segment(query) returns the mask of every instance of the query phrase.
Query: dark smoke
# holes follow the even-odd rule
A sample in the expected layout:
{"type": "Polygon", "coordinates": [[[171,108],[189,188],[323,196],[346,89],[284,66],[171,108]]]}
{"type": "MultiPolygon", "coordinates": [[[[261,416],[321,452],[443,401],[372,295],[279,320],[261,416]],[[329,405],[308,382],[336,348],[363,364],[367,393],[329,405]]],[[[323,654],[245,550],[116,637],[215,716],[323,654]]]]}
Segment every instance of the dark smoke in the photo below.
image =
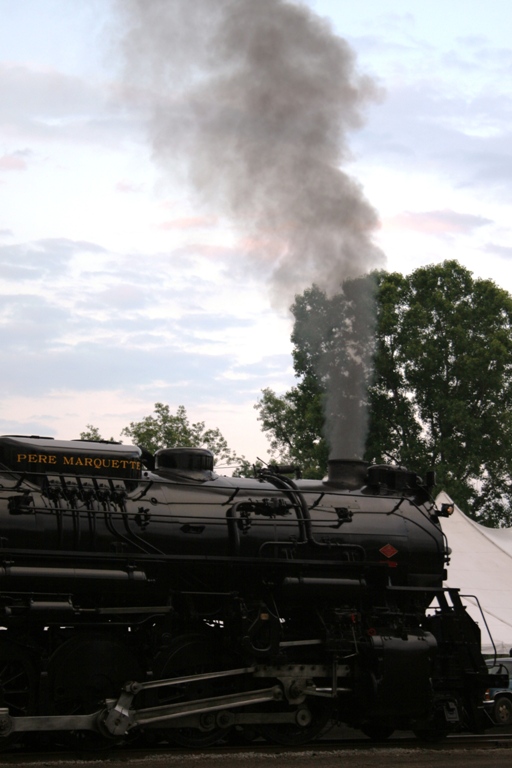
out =
{"type": "MultiPolygon", "coordinates": [[[[124,17],[126,32],[123,43],[129,83],[143,88],[152,105],[151,138],[155,160],[171,174],[183,173],[201,201],[217,214],[228,218],[251,245],[251,259],[266,277],[273,302],[290,304],[295,294],[314,283],[331,296],[343,290],[342,283],[361,276],[382,263],[382,255],[372,242],[372,233],[378,223],[375,212],[364,197],[358,183],[340,169],[350,158],[346,134],[361,125],[364,107],[377,93],[371,80],[357,73],[354,55],[346,42],[334,34],[329,25],[303,6],[282,0],[118,0],[119,11],[124,17]]],[[[358,374],[355,364],[350,376],[328,377],[331,383],[346,389],[348,379],[358,374]]],[[[350,429],[361,431],[364,413],[350,429]]],[[[361,439],[351,451],[361,453],[361,439]]],[[[362,384],[355,387],[359,401],[362,384]]],[[[367,369],[368,360],[359,361],[367,369]]]]}
{"type": "Polygon", "coordinates": [[[333,382],[339,382],[332,387],[330,379],[326,389],[326,435],[330,448],[330,458],[352,458],[361,459],[364,453],[368,422],[368,387],[371,382],[373,369],[375,317],[375,282],[372,275],[347,281],[343,285],[343,292],[337,297],[341,304],[339,316],[343,318],[335,349],[327,360],[333,382]]]}

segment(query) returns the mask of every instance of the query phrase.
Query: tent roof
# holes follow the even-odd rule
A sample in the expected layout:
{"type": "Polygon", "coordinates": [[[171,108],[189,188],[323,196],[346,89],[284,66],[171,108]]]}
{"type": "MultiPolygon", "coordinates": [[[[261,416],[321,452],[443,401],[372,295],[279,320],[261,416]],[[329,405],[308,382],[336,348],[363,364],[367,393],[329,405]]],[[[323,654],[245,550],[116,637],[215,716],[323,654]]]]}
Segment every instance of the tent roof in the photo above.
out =
{"type": "MultiPolygon", "coordinates": [[[[482,649],[484,653],[494,653],[491,635],[499,655],[509,655],[509,651],[512,647],[512,528],[502,529],[490,529],[471,520],[455,505],[453,516],[442,520],[442,526],[452,552],[448,569],[447,586],[459,588],[468,612],[479,625],[481,632],[482,649]]],[[[438,505],[453,502],[446,493],[441,492],[436,499],[438,505]]]]}

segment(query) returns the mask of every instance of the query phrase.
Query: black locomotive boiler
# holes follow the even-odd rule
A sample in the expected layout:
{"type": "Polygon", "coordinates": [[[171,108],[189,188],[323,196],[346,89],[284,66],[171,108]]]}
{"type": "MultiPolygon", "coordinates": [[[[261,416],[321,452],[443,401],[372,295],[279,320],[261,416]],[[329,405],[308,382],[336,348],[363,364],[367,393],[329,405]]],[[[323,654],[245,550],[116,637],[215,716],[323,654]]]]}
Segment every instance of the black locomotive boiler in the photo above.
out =
{"type": "Polygon", "coordinates": [[[0,737],[4,744],[26,731],[93,733],[107,739],[124,739],[136,733],[181,744],[209,745],[233,732],[291,744],[310,741],[331,722],[343,722],[381,739],[400,727],[430,738],[458,730],[480,731],[486,725],[482,702],[490,680],[481,654],[479,628],[466,613],[457,590],[443,588],[449,551],[438,519],[448,511],[436,508],[430,497],[432,477],[426,483],[405,468],[335,461],[325,481],[289,479],[287,468],[269,467],[250,480],[216,475],[211,452],[201,449],[163,449],[153,456],[140,447],[103,442],[55,440],[41,437],[0,437],[0,655],[0,737]]]}

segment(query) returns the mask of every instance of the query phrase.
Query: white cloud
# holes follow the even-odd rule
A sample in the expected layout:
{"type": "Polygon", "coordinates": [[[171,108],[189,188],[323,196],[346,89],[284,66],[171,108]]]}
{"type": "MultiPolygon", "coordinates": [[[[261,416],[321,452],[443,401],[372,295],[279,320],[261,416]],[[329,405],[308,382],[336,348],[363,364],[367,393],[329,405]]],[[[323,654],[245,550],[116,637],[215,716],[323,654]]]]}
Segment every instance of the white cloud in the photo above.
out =
{"type": "Polygon", "coordinates": [[[490,219],[480,216],[444,209],[445,210],[423,211],[416,212],[405,211],[392,217],[385,222],[386,227],[413,231],[441,237],[466,234],[471,234],[474,230],[492,223],[490,219]]]}
{"type": "MultiPolygon", "coordinates": [[[[207,214],[192,201],[185,183],[179,186],[155,170],[143,135],[149,95],[135,84],[122,89],[112,35],[117,33],[110,4],[95,0],[72,4],[64,0],[0,0],[0,297],[1,367],[0,430],[74,437],[89,423],[97,424],[104,434],[118,436],[122,427],[150,412],[156,400],[185,405],[192,418],[222,428],[232,447],[252,458],[263,443],[253,406],[265,385],[281,391],[293,384],[289,318],[272,310],[264,286],[271,265],[262,260],[257,241],[248,242],[215,210],[207,214]]],[[[375,238],[387,253],[389,268],[408,271],[423,264],[456,257],[479,276],[490,277],[512,290],[512,255],[509,217],[512,167],[510,135],[512,49],[508,41],[508,3],[496,0],[482,14],[479,4],[463,2],[412,4],[406,0],[342,4],[335,0],[311,0],[309,5],[328,18],[358,51],[360,71],[374,74],[386,97],[366,109],[367,125],[349,138],[354,160],[349,168],[384,221],[375,238]]],[[[180,102],[175,99],[173,116],[180,119],[180,102]]]]}

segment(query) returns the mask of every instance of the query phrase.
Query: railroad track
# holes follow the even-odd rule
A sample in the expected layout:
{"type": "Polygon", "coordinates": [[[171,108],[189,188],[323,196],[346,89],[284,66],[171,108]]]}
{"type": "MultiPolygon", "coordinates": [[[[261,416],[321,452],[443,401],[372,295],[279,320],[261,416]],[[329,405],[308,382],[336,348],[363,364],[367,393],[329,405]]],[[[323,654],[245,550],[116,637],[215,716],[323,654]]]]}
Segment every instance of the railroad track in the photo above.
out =
{"type": "Polygon", "coordinates": [[[34,766],[39,764],[62,766],[82,762],[115,764],[176,762],[196,762],[203,758],[208,761],[209,768],[213,768],[215,759],[229,758],[231,764],[237,757],[244,762],[278,756],[295,755],[317,757],[321,755],[354,753],[377,752],[384,758],[387,753],[398,753],[447,752],[461,750],[512,750],[512,728],[506,732],[454,735],[437,742],[426,742],[406,733],[400,733],[384,742],[377,743],[365,737],[345,738],[325,737],[307,745],[288,746],[272,744],[262,741],[256,741],[245,745],[221,744],[201,750],[168,745],[130,747],[122,746],[100,749],[70,749],[66,747],[44,749],[44,743],[14,747],[10,751],[0,752],[0,765],[34,766]]]}

